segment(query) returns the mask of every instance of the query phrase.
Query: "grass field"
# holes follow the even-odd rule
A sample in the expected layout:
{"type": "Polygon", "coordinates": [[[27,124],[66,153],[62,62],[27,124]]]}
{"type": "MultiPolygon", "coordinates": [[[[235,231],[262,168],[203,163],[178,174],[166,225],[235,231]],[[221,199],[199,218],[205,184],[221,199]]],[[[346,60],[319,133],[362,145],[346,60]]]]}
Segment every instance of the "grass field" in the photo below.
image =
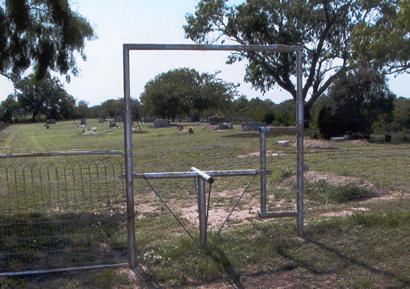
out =
{"type": "MultiPolygon", "coordinates": [[[[308,167],[305,176],[306,236],[303,240],[297,237],[294,218],[259,220],[258,178],[253,183],[219,237],[215,232],[249,181],[250,177],[218,178],[213,186],[209,219],[211,228],[210,239],[215,237],[211,251],[202,251],[196,246],[159,202],[149,185],[141,180],[136,180],[137,241],[141,274],[137,281],[126,269],[116,269],[0,279],[0,288],[167,288],[171,287],[238,288],[410,288],[410,197],[410,144],[371,144],[361,141],[335,143],[307,139],[305,160],[308,167]]],[[[7,160],[1,160],[0,219],[0,266],[15,270],[52,265],[57,267],[66,264],[97,264],[101,262],[126,262],[125,208],[123,190],[121,157],[94,156],[90,157],[61,157],[7,160]]],[[[192,166],[202,169],[235,169],[258,168],[258,133],[242,133],[237,126],[232,130],[216,131],[193,125],[194,134],[176,131],[175,127],[155,129],[145,124],[142,133],[133,133],[135,172],[186,171],[192,166]]],[[[40,124],[13,125],[0,132],[0,153],[40,152],[62,150],[123,149],[123,128],[111,129],[92,120],[88,127],[97,127],[97,136],[84,136],[75,121],[59,122],[47,130],[40,124]]],[[[267,139],[268,165],[270,170],[268,204],[271,211],[293,209],[295,205],[295,157],[294,136],[271,136],[267,139]],[[291,140],[288,146],[277,145],[276,140],[291,140]]],[[[197,237],[196,196],[192,180],[151,181],[152,186],[161,193],[191,233],[197,237]]]]}

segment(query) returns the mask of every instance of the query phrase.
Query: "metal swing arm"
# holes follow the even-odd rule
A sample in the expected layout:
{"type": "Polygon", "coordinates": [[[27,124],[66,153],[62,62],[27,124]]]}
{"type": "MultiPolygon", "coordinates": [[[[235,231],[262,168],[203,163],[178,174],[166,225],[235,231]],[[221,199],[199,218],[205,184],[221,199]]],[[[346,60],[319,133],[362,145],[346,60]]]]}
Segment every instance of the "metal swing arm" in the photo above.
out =
{"type": "MultiPolygon", "coordinates": [[[[185,171],[183,172],[163,172],[141,173],[133,173],[133,177],[138,179],[159,179],[186,178],[190,178],[203,177],[196,171],[185,171]]],[[[202,172],[211,177],[219,177],[242,176],[255,176],[263,174],[269,174],[273,173],[271,171],[262,172],[261,170],[250,169],[236,170],[217,170],[201,171],[197,169],[198,171],[202,172]]]]}

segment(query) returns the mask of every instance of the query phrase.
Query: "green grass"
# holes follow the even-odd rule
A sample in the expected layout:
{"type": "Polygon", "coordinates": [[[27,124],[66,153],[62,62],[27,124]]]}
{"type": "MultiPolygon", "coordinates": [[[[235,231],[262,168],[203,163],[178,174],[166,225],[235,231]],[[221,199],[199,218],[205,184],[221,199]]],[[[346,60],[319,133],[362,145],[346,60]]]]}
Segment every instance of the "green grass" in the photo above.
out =
{"type": "Polygon", "coordinates": [[[305,190],[306,198],[319,202],[319,204],[323,205],[331,203],[344,203],[354,201],[362,200],[370,198],[375,195],[372,191],[366,188],[361,187],[356,184],[352,183],[348,183],[343,185],[336,186],[328,184],[324,181],[320,181],[316,182],[305,182],[305,190]]]}
{"type": "MultiPolygon", "coordinates": [[[[356,178],[372,184],[387,194],[400,191],[403,196],[377,201],[372,191],[353,182],[336,185],[323,181],[314,182],[306,179],[306,240],[298,239],[293,219],[260,220],[256,217],[247,223],[230,222],[209,252],[201,250],[190,240],[168,212],[164,209],[138,216],[136,227],[137,231],[138,259],[145,273],[139,282],[149,288],[156,282],[165,287],[194,287],[204,283],[218,289],[223,283],[252,288],[291,285],[295,288],[410,288],[410,256],[407,249],[410,240],[409,211],[410,148],[408,144],[375,144],[347,142],[334,144],[336,148],[331,150],[306,149],[305,159],[310,171],[356,178]],[[324,217],[323,212],[354,211],[353,216],[337,217],[324,217]],[[365,213],[352,209],[366,207],[365,213]]],[[[72,264],[108,260],[116,262],[126,261],[125,207],[123,201],[121,158],[95,156],[91,157],[48,158],[1,160],[0,191],[0,247],[3,252],[19,252],[25,256],[1,261],[13,270],[44,265],[44,253],[56,249],[66,250],[55,261],[67,261],[64,256],[70,256],[72,264]],[[14,236],[26,237],[19,241],[14,236]],[[114,161],[120,165],[109,166],[114,161]]],[[[210,131],[201,126],[193,126],[194,135],[178,133],[175,128],[154,129],[143,124],[144,134],[133,134],[133,144],[135,171],[184,171],[193,166],[203,169],[223,169],[258,168],[259,157],[251,154],[258,151],[258,133],[241,133],[238,126],[228,131],[210,131]]],[[[97,136],[81,136],[81,129],[72,121],[58,123],[47,130],[40,124],[13,125],[0,132],[0,153],[78,149],[123,149],[123,128],[113,130],[92,120],[89,127],[97,127],[97,136]]],[[[45,275],[41,277],[9,278],[0,280],[1,288],[128,288],[133,282],[123,270],[108,270],[45,275]]],[[[268,194],[275,196],[268,202],[272,209],[284,199],[292,207],[295,200],[295,146],[283,147],[274,143],[280,139],[294,140],[293,136],[269,136],[267,140],[269,168],[272,172],[268,194]],[[281,152],[280,157],[272,157],[271,152],[281,152]]],[[[182,217],[177,207],[196,203],[196,195],[192,180],[151,181],[154,186],[168,201],[193,235],[197,238],[197,226],[182,217]]],[[[135,180],[137,212],[144,205],[161,206],[143,180],[135,180]]],[[[213,188],[215,192],[244,188],[250,178],[217,178],[213,188]]],[[[227,212],[236,199],[232,197],[213,197],[213,205],[226,205],[227,212]]],[[[258,180],[250,188],[250,194],[256,202],[258,198],[258,180]]],[[[246,209],[248,204],[242,203],[239,208],[246,209]]]]}

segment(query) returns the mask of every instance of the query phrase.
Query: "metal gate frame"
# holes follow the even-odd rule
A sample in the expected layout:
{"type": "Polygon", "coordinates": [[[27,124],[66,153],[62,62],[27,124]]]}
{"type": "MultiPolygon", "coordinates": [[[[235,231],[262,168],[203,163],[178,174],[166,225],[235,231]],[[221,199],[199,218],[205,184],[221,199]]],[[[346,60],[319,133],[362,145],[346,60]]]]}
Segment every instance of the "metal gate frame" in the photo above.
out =
{"type": "MultiPolygon", "coordinates": [[[[297,189],[296,212],[282,212],[270,213],[266,211],[266,160],[260,159],[261,170],[263,166],[263,172],[260,176],[261,192],[261,217],[290,216],[296,216],[296,222],[299,236],[303,236],[304,232],[304,216],[303,209],[304,179],[303,175],[304,167],[303,147],[304,133],[304,103],[302,89],[302,55],[303,47],[296,45],[284,45],[280,44],[266,45],[219,45],[197,44],[123,44],[123,81],[125,112],[124,123],[125,173],[125,182],[127,198],[127,223],[128,245],[128,263],[131,268],[136,268],[136,248],[135,225],[134,192],[134,181],[132,142],[132,120],[130,86],[130,51],[152,51],[156,50],[181,51],[235,51],[293,53],[296,52],[296,75],[297,79],[296,116],[297,142],[297,189]]],[[[260,150],[262,156],[262,151],[266,152],[265,130],[261,129],[260,150]]],[[[196,178],[198,176],[198,181],[205,180],[208,176],[203,176],[198,172],[194,172],[196,178]]]]}

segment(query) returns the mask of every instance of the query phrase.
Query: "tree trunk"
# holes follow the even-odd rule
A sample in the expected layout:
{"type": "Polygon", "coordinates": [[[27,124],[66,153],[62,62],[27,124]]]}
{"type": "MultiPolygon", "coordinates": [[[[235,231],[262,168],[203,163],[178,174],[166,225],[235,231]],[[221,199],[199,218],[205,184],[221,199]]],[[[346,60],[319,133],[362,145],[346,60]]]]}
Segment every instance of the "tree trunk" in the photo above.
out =
{"type": "Polygon", "coordinates": [[[310,111],[312,107],[312,104],[308,102],[304,104],[304,127],[306,128],[310,128],[311,126],[311,115],[310,111]]]}
{"type": "Polygon", "coordinates": [[[38,114],[38,111],[34,111],[32,115],[32,117],[31,121],[33,122],[37,122],[37,119],[36,118],[38,114]]]}

